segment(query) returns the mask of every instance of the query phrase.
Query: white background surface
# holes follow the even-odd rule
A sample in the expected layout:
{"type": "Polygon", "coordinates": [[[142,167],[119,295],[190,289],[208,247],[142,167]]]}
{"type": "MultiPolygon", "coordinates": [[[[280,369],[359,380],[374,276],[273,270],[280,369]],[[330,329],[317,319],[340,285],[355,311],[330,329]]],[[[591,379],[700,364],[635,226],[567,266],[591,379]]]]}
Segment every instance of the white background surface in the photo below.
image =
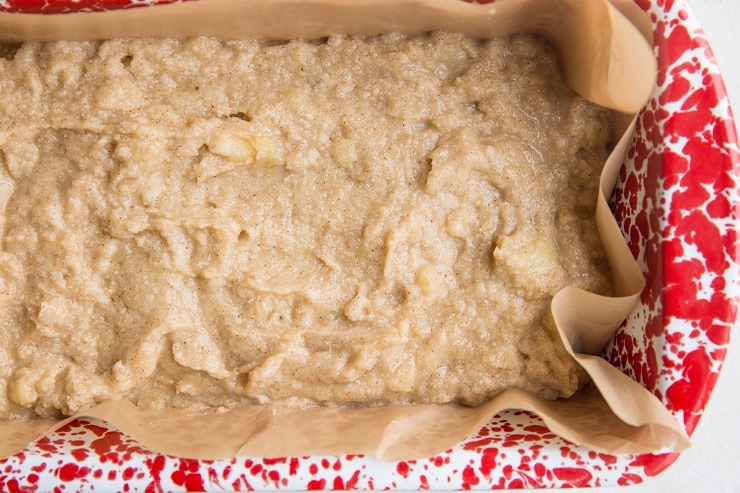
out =
{"type": "MultiPolygon", "coordinates": [[[[692,437],[692,448],[683,453],[676,462],[660,475],[640,485],[622,488],[585,489],[580,491],[632,493],[662,492],[731,493],[740,492],[740,339],[740,331],[737,325],[731,334],[731,343],[725,364],[703,416],[692,437]]],[[[740,0],[687,0],[703,28],[713,49],[725,82],[736,119],[740,119],[740,0]]]]}

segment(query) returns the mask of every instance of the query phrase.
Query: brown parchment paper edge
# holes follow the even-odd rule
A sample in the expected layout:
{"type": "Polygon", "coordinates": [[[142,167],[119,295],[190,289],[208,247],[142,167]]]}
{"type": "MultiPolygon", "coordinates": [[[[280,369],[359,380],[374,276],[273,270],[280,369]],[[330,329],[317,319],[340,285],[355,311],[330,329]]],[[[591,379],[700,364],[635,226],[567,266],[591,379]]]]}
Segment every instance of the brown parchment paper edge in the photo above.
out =
{"type": "Polygon", "coordinates": [[[551,430],[570,441],[608,454],[632,454],[683,450],[689,445],[685,432],[656,397],[596,355],[635,305],[645,281],[623,238],[607,204],[635,124],[631,116],[643,106],[655,84],[656,64],[649,42],[649,24],[634,3],[623,0],[565,0],[499,0],[493,5],[473,5],[453,0],[252,0],[200,0],[192,2],[113,12],[59,15],[0,14],[0,39],[12,41],[44,39],[93,39],[149,35],[164,36],[212,35],[222,37],[315,38],[334,33],[371,34],[382,32],[420,32],[439,29],[461,31],[477,37],[494,37],[527,30],[545,35],[558,47],[567,82],[584,97],[622,113],[618,120],[622,137],[604,167],[596,212],[596,221],[614,273],[617,298],[606,298],[569,287],[555,295],[551,308],[565,346],[590,375],[593,384],[566,400],[544,401],[516,389],[508,390],[477,409],[450,405],[396,405],[377,408],[314,408],[302,411],[257,405],[224,413],[141,409],[125,401],[105,402],[77,416],[60,421],[0,421],[0,457],[14,454],[36,439],[77,417],[97,417],[125,432],[155,452],[202,459],[230,458],[236,455],[271,456],[369,454],[388,461],[430,456],[448,448],[478,430],[495,414],[504,409],[525,409],[539,414],[551,430]]]}

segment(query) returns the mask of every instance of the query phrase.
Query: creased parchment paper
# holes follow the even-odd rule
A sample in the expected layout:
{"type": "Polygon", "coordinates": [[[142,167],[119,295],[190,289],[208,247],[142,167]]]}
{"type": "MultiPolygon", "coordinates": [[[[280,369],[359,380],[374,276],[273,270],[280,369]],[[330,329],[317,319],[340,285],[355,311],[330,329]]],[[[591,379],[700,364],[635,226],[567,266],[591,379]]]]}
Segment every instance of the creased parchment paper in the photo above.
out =
{"type": "MultiPolygon", "coordinates": [[[[373,408],[318,408],[295,410],[256,406],[223,413],[141,409],[124,401],[105,402],[80,415],[103,419],[154,451],[195,458],[229,458],[235,455],[270,456],[369,454],[388,461],[429,456],[446,449],[475,432],[500,410],[511,408],[531,410],[541,416],[552,431],[573,442],[608,454],[629,454],[683,450],[689,443],[683,430],[657,398],[597,355],[634,306],[645,282],[605,201],[611,194],[634,127],[633,115],[644,105],[655,84],[656,69],[647,19],[631,0],[498,0],[495,4],[477,5],[455,0],[227,0],[200,0],[113,12],[57,15],[0,14],[0,38],[9,41],[65,39],[77,40],[151,35],[174,36],[210,35],[220,37],[315,38],[334,33],[363,34],[449,30],[486,38],[526,31],[545,35],[557,47],[568,84],[584,97],[616,111],[620,140],[604,167],[595,218],[614,274],[616,298],[608,298],[566,287],[552,300],[552,312],[565,346],[590,375],[593,383],[568,400],[545,401],[518,390],[509,390],[476,409],[450,405],[402,405],[373,408]]],[[[62,421],[0,422],[0,455],[8,457],[42,435],[73,418],[62,421]]]]}

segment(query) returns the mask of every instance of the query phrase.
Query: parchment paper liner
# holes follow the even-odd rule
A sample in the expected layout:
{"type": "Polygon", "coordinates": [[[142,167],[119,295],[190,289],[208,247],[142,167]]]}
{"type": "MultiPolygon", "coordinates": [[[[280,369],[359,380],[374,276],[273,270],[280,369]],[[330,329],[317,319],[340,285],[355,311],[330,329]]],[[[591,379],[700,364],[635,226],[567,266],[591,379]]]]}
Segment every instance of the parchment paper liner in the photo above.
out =
{"type": "MultiPolygon", "coordinates": [[[[398,405],[375,408],[317,408],[297,411],[257,405],[220,414],[186,412],[182,410],[144,410],[124,401],[105,402],[79,415],[103,419],[157,452],[202,459],[229,458],[235,455],[274,456],[369,454],[388,461],[429,456],[447,449],[476,431],[498,411],[509,408],[527,409],[540,415],[552,431],[573,442],[613,455],[682,450],[690,445],[684,431],[656,397],[596,355],[633,308],[645,282],[604,199],[611,194],[634,127],[633,115],[645,104],[655,84],[656,66],[650,43],[650,24],[632,0],[498,0],[495,4],[474,5],[455,0],[214,0],[198,1],[100,13],[57,15],[0,14],[0,40],[92,39],[149,35],[162,36],[208,35],[221,37],[316,38],[332,33],[373,34],[384,32],[420,32],[439,29],[463,32],[478,37],[493,37],[531,30],[546,36],[557,46],[568,85],[590,100],[619,112],[617,128],[622,137],[603,169],[596,219],[614,276],[616,297],[608,298],[567,287],[555,295],[551,308],[565,346],[590,375],[593,383],[568,400],[545,401],[518,390],[508,390],[484,405],[473,409],[452,405],[398,405]]],[[[13,455],[34,440],[73,418],[62,421],[0,422],[0,456],[13,455]]]]}

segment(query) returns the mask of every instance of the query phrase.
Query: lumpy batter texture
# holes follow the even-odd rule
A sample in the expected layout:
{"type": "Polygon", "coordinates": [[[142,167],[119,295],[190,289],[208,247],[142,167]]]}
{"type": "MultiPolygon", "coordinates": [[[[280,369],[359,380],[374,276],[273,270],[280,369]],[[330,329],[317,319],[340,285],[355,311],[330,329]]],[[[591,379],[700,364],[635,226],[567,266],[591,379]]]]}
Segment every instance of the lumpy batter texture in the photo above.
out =
{"type": "Polygon", "coordinates": [[[0,417],[46,417],[75,413],[105,400],[125,398],[147,407],[229,407],[268,402],[291,406],[461,402],[473,406],[512,386],[551,398],[573,394],[585,376],[558,341],[549,310],[552,295],[568,284],[607,295],[612,287],[593,219],[598,173],[608,154],[610,114],[576,95],[563,84],[554,53],[542,40],[524,35],[484,42],[449,32],[415,36],[389,35],[366,38],[331,37],[320,42],[226,41],[206,38],[33,44],[2,50],[0,70],[0,417]]]}

